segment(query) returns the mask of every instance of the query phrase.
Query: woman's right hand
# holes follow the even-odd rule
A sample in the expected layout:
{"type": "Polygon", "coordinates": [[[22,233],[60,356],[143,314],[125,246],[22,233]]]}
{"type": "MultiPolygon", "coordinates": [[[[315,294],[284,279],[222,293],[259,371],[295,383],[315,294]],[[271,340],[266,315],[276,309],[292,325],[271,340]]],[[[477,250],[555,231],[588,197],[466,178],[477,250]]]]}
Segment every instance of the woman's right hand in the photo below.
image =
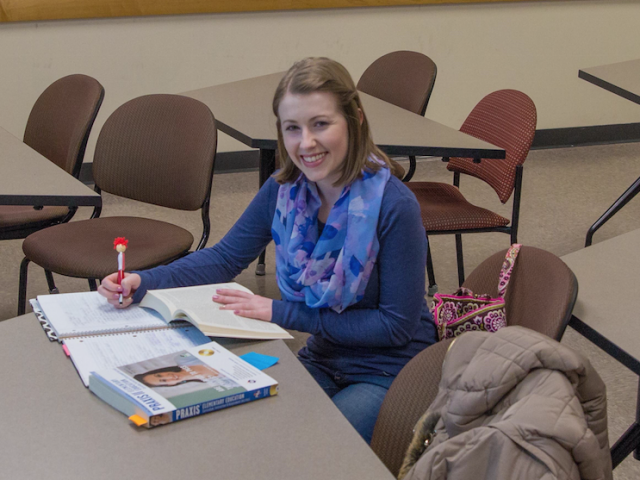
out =
{"type": "Polygon", "coordinates": [[[103,279],[98,289],[98,293],[106,298],[110,304],[118,308],[127,308],[132,302],[132,298],[133,294],[141,284],[141,277],[137,274],[126,273],[120,285],[117,282],[118,273],[114,272],[103,279]],[[122,304],[119,303],[120,294],[122,294],[123,298],[122,304]]]}

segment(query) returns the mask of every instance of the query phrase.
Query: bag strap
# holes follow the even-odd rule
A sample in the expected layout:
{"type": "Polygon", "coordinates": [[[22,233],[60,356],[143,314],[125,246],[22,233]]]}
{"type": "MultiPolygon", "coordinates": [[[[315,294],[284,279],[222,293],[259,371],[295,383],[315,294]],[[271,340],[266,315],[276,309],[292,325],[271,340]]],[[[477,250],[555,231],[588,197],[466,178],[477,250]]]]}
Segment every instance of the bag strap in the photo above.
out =
{"type": "Polygon", "coordinates": [[[498,293],[499,297],[504,298],[508,284],[509,283],[516,259],[521,247],[521,244],[513,244],[509,249],[506,254],[505,259],[503,263],[499,278],[498,293]]]}

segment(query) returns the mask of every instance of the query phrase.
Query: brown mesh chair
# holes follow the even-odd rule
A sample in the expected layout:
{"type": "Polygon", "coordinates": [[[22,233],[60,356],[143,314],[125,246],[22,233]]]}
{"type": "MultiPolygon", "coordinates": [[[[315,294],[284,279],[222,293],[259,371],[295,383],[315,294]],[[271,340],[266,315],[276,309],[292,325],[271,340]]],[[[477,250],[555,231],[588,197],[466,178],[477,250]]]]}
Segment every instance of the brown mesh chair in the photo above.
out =
{"type": "MultiPolygon", "coordinates": [[[[28,119],[23,140],[29,146],[70,174],[77,178],[83,161],[86,145],[93,124],[104,97],[104,89],[98,81],[86,75],[76,74],[61,78],[45,89],[33,106],[28,119]]],[[[49,206],[0,206],[0,239],[16,239],[23,238],[36,231],[49,226],[69,221],[76,212],[77,207],[49,206]]]]}
{"type": "MultiPolygon", "coordinates": [[[[99,135],[94,156],[93,173],[97,192],[103,191],[130,199],[170,208],[190,211],[201,210],[203,233],[196,249],[204,248],[210,233],[209,204],[217,141],[216,123],[208,106],[196,100],[178,95],[148,95],[131,100],[120,107],[108,118],[99,135]]],[[[32,234],[23,241],[24,259],[20,270],[19,315],[25,308],[28,262],[32,261],[46,270],[50,293],[57,293],[51,272],[71,277],[88,278],[92,290],[96,290],[96,279],[101,279],[115,270],[117,254],[113,248],[114,237],[123,236],[130,240],[125,262],[128,270],[140,270],[167,263],[186,254],[195,240],[190,232],[171,223],[136,217],[99,217],[101,209],[97,207],[91,219],[54,226],[32,234]]]]}
{"type": "MultiPolygon", "coordinates": [[[[500,90],[487,95],[476,105],[463,124],[460,131],[505,149],[506,160],[486,160],[476,163],[471,159],[453,158],[449,161],[448,169],[454,172],[453,185],[434,182],[415,182],[408,184],[420,204],[422,219],[427,235],[455,234],[459,285],[465,281],[461,233],[500,232],[509,234],[512,244],[517,242],[523,165],[534,137],[537,119],[536,109],[532,100],[524,93],[513,90],[500,90]],[[503,204],[513,195],[512,215],[510,220],[491,211],[469,203],[459,191],[461,173],[471,175],[488,183],[495,191],[503,204]]],[[[437,291],[430,247],[427,254],[427,271],[429,279],[429,296],[437,291]]]]}
{"type": "MultiPolygon", "coordinates": [[[[577,297],[578,287],[576,276],[557,256],[538,248],[523,246],[516,261],[505,299],[508,325],[520,325],[542,333],[560,341],[570,318],[577,297]]],[[[425,412],[437,394],[441,375],[441,366],[452,339],[447,339],[427,348],[410,361],[401,371],[393,383],[386,396],[376,423],[371,444],[372,448],[393,474],[397,476],[405,453],[412,438],[413,428],[418,420],[425,412]]],[[[478,293],[487,293],[496,297],[499,274],[507,249],[493,255],[480,264],[465,281],[464,286],[478,293]]]]}
{"type": "MultiPolygon", "coordinates": [[[[395,51],[387,54],[377,59],[365,70],[357,84],[357,89],[365,93],[422,116],[424,115],[436,80],[437,68],[434,62],[427,56],[418,52],[406,51],[395,51]]],[[[402,180],[406,182],[411,179],[415,171],[416,165],[415,156],[409,156],[410,164],[409,170],[402,180]]]]}

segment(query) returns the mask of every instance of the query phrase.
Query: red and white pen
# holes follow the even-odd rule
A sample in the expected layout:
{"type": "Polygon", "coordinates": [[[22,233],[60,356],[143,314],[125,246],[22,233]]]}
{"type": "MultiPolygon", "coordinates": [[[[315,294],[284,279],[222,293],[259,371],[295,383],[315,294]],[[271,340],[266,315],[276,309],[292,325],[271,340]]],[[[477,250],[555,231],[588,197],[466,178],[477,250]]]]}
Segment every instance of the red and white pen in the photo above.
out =
{"type": "MultiPolygon", "coordinates": [[[[114,241],[114,248],[118,253],[118,269],[117,282],[120,286],[124,278],[125,266],[125,257],[124,253],[126,250],[128,244],[128,240],[123,237],[117,237],[114,241]]],[[[120,293],[119,298],[119,304],[122,305],[123,301],[123,295],[124,294],[120,293]]]]}

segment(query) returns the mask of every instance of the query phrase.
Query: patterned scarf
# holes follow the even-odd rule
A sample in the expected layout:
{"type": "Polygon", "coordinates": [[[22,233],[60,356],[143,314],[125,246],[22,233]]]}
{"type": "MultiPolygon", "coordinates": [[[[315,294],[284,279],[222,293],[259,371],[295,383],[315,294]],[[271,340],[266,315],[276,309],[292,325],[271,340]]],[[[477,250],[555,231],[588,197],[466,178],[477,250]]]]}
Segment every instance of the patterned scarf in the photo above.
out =
{"type": "Polygon", "coordinates": [[[295,182],[283,184],[279,188],[275,214],[272,225],[272,234],[276,247],[276,272],[278,285],[284,298],[289,301],[305,302],[311,308],[331,308],[339,312],[361,300],[376,260],[379,249],[377,227],[383,193],[391,172],[384,166],[374,173],[363,170],[363,176],[344,188],[339,198],[333,206],[321,235],[318,235],[318,213],[321,203],[316,184],[308,181],[302,173],[295,182]]]}

